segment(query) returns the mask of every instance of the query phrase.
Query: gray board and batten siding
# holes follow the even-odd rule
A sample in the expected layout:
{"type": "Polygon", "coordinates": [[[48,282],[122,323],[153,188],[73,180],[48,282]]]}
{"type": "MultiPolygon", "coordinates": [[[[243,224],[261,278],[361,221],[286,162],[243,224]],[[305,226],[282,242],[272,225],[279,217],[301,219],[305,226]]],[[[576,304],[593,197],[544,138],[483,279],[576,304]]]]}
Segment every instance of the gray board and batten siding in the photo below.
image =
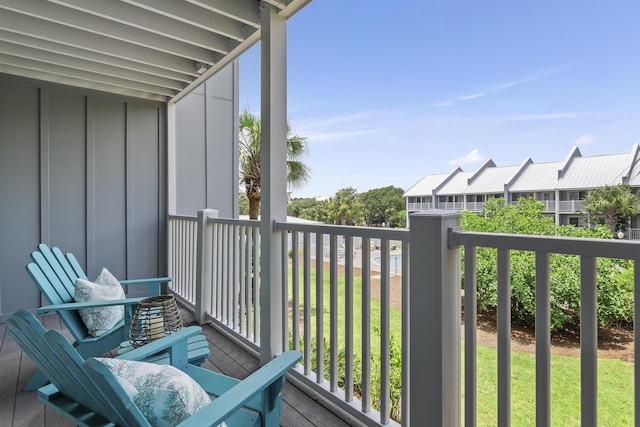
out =
{"type": "Polygon", "coordinates": [[[198,209],[209,208],[218,210],[220,218],[238,218],[238,114],[239,110],[238,99],[239,78],[238,61],[234,61],[176,104],[176,197],[175,206],[169,205],[170,214],[196,216],[198,209]]]}
{"type": "Polygon", "coordinates": [[[32,310],[40,306],[40,293],[24,270],[30,254],[41,241],[67,252],[73,252],[90,277],[94,277],[101,267],[106,267],[118,277],[153,277],[163,272],[165,263],[166,193],[166,104],[42,84],[34,81],[0,76],[0,322],[19,308],[32,310]]]}
{"type": "Polygon", "coordinates": [[[195,216],[198,209],[213,208],[229,218],[237,216],[238,192],[237,150],[238,82],[238,62],[234,61],[181,101],[175,107],[176,125],[173,151],[168,150],[168,104],[46,83],[0,74],[0,323],[19,308],[34,310],[42,304],[40,294],[24,269],[30,255],[40,241],[74,254],[91,279],[104,266],[120,279],[166,276],[166,220],[168,212],[195,216]],[[173,204],[168,198],[169,161],[175,164],[173,204]]]}

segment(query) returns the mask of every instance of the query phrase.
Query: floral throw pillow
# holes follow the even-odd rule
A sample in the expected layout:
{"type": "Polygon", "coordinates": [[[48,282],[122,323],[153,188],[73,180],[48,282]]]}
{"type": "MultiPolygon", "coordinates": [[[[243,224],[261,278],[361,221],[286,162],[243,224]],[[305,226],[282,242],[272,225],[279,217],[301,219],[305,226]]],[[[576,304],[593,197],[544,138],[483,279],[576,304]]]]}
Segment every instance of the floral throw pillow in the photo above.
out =
{"type": "MultiPolygon", "coordinates": [[[[75,282],[74,298],[76,302],[89,302],[117,300],[126,298],[123,288],[115,277],[105,268],[103,268],[94,282],[77,278],[75,282]]],[[[109,331],[124,318],[124,306],[111,306],[109,307],[98,307],[79,310],[80,315],[88,330],[89,334],[95,337],[99,337],[109,331]]]]}
{"type": "MultiPolygon", "coordinates": [[[[150,363],[117,359],[96,358],[107,366],[151,425],[159,427],[168,427],[177,425],[202,408],[210,403],[211,399],[201,386],[185,373],[169,365],[158,365],[150,363]]],[[[223,422],[219,427],[226,426],[223,422]]]]}

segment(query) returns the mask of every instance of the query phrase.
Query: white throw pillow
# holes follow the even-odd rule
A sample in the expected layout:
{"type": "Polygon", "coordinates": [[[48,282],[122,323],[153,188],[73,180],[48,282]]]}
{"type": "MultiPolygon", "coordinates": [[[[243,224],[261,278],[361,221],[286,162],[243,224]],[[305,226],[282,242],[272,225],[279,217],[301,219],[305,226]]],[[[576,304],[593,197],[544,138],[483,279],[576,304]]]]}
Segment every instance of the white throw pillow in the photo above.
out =
{"type": "MultiPolygon", "coordinates": [[[[200,385],[185,373],[170,365],[158,365],[150,363],[117,359],[97,358],[101,362],[108,366],[120,384],[125,382],[134,387],[137,393],[132,395],[129,386],[123,386],[135,404],[152,426],[163,427],[171,427],[180,423],[212,401],[200,385]]],[[[226,426],[223,422],[220,426],[226,426]]]]}
{"type": "MultiPolygon", "coordinates": [[[[104,267],[97,276],[95,283],[87,280],[80,279],[76,279],[75,284],[74,298],[76,302],[90,302],[105,301],[125,299],[126,296],[122,287],[116,278],[104,267]]],[[[109,331],[124,318],[124,306],[99,307],[79,310],[80,315],[88,330],[89,334],[95,337],[99,337],[109,331]]]]}

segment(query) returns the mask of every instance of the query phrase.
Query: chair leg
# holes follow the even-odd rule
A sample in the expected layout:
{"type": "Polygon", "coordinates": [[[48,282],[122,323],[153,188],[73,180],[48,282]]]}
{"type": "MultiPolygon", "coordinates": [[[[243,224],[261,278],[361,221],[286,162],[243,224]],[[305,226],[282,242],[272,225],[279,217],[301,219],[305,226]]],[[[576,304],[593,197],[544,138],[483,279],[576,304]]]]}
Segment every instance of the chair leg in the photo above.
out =
{"type": "Polygon", "coordinates": [[[39,371],[37,371],[28,382],[23,390],[24,391],[33,391],[45,385],[49,382],[46,376],[39,371]]]}

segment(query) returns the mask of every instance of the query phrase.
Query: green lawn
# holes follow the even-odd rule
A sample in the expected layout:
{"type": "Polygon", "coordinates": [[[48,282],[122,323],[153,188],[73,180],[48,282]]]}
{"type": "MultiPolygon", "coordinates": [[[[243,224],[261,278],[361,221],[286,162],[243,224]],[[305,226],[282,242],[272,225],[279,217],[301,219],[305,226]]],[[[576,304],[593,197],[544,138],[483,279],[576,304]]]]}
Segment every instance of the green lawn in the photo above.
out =
{"type": "MultiPolygon", "coordinates": [[[[600,359],[598,366],[598,414],[600,426],[626,426],[633,425],[633,365],[620,360],[600,359]]],[[[571,357],[551,355],[551,425],[556,426],[580,426],[580,359],[571,357]]],[[[511,417],[513,426],[535,426],[535,355],[515,352],[511,355],[511,400],[512,404],[511,417]]],[[[478,378],[477,405],[478,411],[477,416],[478,426],[496,426],[497,408],[497,353],[494,348],[477,347],[478,378]]]]}
{"type": "MultiPolygon", "coordinates": [[[[633,425],[633,365],[620,360],[600,359],[598,374],[598,413],[600,426],[624,426],[633,425]]],[[[551,425],[556,426],[580,426],[580,359],[562,356],[551,356],[551,425]]],[[[535,426],[535,355],[513,352],[511,356],[511,418],[513,426],[535,426]]],[[[478,373],[477,418],[479,426],[497,426],[497,353],[494,348],[478,347],[477,352],[478,373]]],[[[354,277],[354,352],[360,356],[362,347],[361,330],[362,285],[360,277],[354,277]]],[[[372,358],[379,358],[379,349],[380,300],[371,298],[371,326],[372,358]]],[[[339,347],[344,349],[345,309],[345,295],[344,276],[338,274],[338,292],[339,310],[338,319],[339,347]]],[[[329,301],[330,295],[329,272],[325,271],[323,275],[323,320],[325,341],[329,341],[329,301]]],[[[390,325],[395,341],[400,344],[401,334],[401,315],[395,308],[391,308],[390,325]]],[[[315,337],[316,303],[315,269],[311,270],[311,321],[312,337],[315,337]]],[[[301,270],[300,275],[300,314],[303,315],[303,279],[301,270]]],[[[392,375],[400,375],[399,370],[392,370],[392,375]]],[[[289,281],[289,294],[291,299],[291,279],[289,281]]],[[[373,371],[372,380],[378,377],[373,371]]]]}

